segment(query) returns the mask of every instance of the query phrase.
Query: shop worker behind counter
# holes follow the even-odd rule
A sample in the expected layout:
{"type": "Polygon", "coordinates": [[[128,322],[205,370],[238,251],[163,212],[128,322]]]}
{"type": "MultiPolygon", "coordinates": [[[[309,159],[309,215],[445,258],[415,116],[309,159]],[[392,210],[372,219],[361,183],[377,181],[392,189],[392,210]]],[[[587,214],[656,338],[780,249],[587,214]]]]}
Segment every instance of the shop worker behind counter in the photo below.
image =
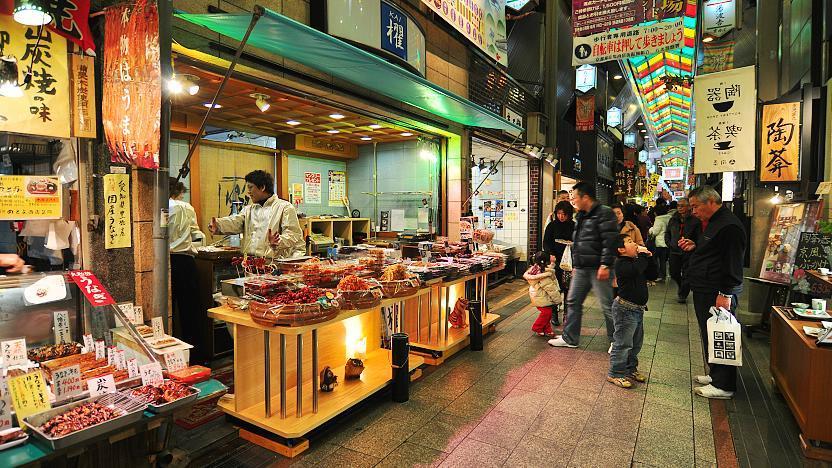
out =
{"type": "MultiPolygon", "coordinates": [[[[694,306],[703,343],[705,357],[708,349],[707,321],[710,317],[709,309],[714,306],[725,308],[735,314],[743,282],[743,262],[746,245],[746,236],[741,222],[727,207],[723,206],[719,193],[709,186],[702,186],[691,191],[688,198],[693,214],[701,223],[694,239],[683,238],[678,241],[678,246],[690,255],[687,271],[690,287],[693,293],[694,306]]],[[[736,389],[737,368],[733,366],[710,364],[709,375],[695,376],[695,381],[703,386],[695,388],[695,394],[708,398],[723,399],[731,399],[736,389]]]]}
{"type": "Polygon", "coordinates": [[[306,255],[304,236],[300,227],[296,211],[292,204],[277,197],[274,193],[274,181],[272,175],[262,170],[255,170],[245,176],[246,188],[252,203],[242,209],[241,213],[225,217],[212,219],[209,228],[212,234],[243,234],[243,253],[260,257],[277,258],[290,258],[306,255]]]}

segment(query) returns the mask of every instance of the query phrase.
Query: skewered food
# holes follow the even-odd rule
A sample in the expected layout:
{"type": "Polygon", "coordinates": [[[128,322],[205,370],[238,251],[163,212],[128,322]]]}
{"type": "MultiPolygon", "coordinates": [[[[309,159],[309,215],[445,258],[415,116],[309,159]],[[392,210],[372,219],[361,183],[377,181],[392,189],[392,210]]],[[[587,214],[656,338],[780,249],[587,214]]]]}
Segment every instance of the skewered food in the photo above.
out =
{"type": "Polygon", "coordinates": [[[38,363],[72,355],[79,354],[81,350],[81,346],[77,343],[71,342],[73,343],[64,343],[48,345],[43,346],[29,350],[27,353],[28,358],[33,361],[38,363]]]}
{"type": "Polygon", "coordinates": [[[404,280],[408,278],[409,274],[405,265],[401,264],[394,264],[386,267],[380,279],[382,281],[393,281],[404,280]]]}
{"type": "Polygon", "coordinates": [[[40,427],[41,431],[50,437],[61,437],[86,428],[109,420],[118,416],[118,411],[114,408],[102,405],[96,402],[88,402],[75,407],[68,411],[58,415],[50,419],[40,427]]]}
{"type": "Polygon", "coordinates": [[[176,381],[168,380],[159,385],[147,385],[136,388],[131,391],[131,396],[135,397],[150,404],[161,405],[183,398],[191,394],[194,390],[190,387],[176,381]]]}

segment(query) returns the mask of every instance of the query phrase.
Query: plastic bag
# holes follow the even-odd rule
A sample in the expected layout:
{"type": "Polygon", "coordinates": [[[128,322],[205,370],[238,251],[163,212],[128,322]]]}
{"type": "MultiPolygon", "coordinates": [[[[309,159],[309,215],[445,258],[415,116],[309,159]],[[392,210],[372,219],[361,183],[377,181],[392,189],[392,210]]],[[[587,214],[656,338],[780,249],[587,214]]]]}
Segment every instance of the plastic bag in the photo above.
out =
{"type": "Polygon", "coordinates": [[[571,249],[571,245],[566,245],[562,256],[560,260],[560,269],[564,271],[572,271],[573,269],[571,249]]]}
{"type": "Polygon", "coordinates": [[[711,307],[710,312],[712,316],[707,321],[708,349],[708,362],[712,364],[717,364],[733,366],[742,366],[742,358],[741,339],[742,333],[741,326],[733,314],[723,308],[711,307]]]}

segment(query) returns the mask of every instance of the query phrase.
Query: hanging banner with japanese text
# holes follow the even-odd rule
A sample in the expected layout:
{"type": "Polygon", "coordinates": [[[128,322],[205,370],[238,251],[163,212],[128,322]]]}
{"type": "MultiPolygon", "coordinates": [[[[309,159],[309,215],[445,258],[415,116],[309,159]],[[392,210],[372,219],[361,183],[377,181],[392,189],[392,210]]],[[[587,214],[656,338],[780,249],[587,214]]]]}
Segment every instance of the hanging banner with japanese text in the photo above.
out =
{"type": "Polygon", "coordinates": [[[718,38],[735,28],[736,20],[736,15],[735,0],[705,0],[703,10],[703,34],[718,38]]]}
{"type": "Polygon", "coordinates": [[[72,136],[83,138],[95,138],[97,125],[95,99],[94,59],[92,57],[73,54],[71,58],[72,106],[73,111],[72,130],[72,136]]]}
{"type": "Polygon", "coordinates": [[[33,76],[29,85],[21,85],[22,97],[0,97],[0,132],[11,132],[62,138],[68,138],[70,134],[70,117],[69,78],[66,40],[47,29],[42,30],[38,47],[38,28],[24,26],[15,22],[11,16],[0,15],[0,46],[4,56],[15,58],[18,72],[18,83],[22,83],[27,69],[31,64],[33,76]]]}
{"type": "Polygon", "coordinates": [[[634,27],[626,29],[600,33],[585,37],[573,37],[573,53],[572,62],[573,66],[611,61],[632,57],[648,55],[682,47],[684,43],[684,29],[683,20],[680,18],[674,21],[634,27]]]}
{"type": "Polygon", "coordinates": [[[98,278],[89,270],[73,270],[68,272],[71,279],[78,287],[93,307],[98,307],[116,304],[109,293],[100,282],[98,278]]]}
{"type": "Polygon", "coordinates": [[[131,232],[132,228],[131,223],[130,180],[129,174],[105,174],[104,179],[105,235],[105,249],[131,247],[131,232]]]}
{"type": "Polygon", "coordinates": [[[506,0],[467,0],[463,1],[445,0],[421,0],[439,16],[449,23],[465,37],[498,63],[504,66],[508,66],[508,59],[505,8],[506,0]]]}
{"type": "Polygon", "coordinates": [[[62,218],[62,191],[58,176],[16,176],[0,175],[0,220],[11,220],[58,219],[62,218]]]}
{"type": "Polygon", "coordinates": [[[595,95],[584,95],[576,97],[576,131],[592,131],[594,128],[595,95]]]}
{"type": "Polygon", "coordinates": [[[346,184],[347,182],[347,175],[346,171],[342,171],[328,170],[328,205],[331,207],[344,207],[344,200],[347,196],[346,184]]]}
{"type": "Polygon", "coordinates": [[[703,43],[703,61],[701,71],[702,74],[712,73],[732,69],[734,61],[734,52],[735,40],[726,40],[718,43],[712,42],[703,43]]]}
{"type": "Polygon", "coordinates": [[[799,162],[800,158],[800,125],[801,105],[800,101],[788,103],[764,105],[762,113],[760,165],[760,182],[794,182],[800,180],[799,162]]]}
{"type": "Polygon", "coordinates": [[[755,169],[756,153],[755,148],[756,126],[756,102],[755,67],[751,66],[712,74],[695,76],[693,92],[696,111],[696,144],[695,173],[699,174],[748,171],[755,169]]]}

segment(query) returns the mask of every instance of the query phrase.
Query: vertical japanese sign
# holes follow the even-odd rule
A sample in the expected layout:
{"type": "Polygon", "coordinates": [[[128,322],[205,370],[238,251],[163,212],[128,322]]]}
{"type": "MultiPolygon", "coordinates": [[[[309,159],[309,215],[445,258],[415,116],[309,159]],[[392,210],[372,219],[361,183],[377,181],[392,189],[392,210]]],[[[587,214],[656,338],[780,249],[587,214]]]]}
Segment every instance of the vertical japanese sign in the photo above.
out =
{"type": "Polygon", "coordinates": [[[584,95],[576,98],[576,131],[592,131],[594,128],[595,95],[584,95]]]}
{"type": "Polygon", "coordinates": [[[106,174],[104,178],[105,224],[105,249],[131,247],[131,207],[129,190],[130,178],[129,174],[106,174]]]}
{"type": "Polygon", "coordinates": [[[40,369],[26,374],[8,379],[8,386],[14,408],[22,429],[25,425],[22,422],[25,417],[50,409],[51,405],[47,394],[45,382],[40,369]]]}
{"type": "MultiPolygon", "coordinates": [[[[116,304],[115,302],[96,276],[90,270],[74,270],[69,272],[71,278],[78,286],[81,291],[93,307],[97,307],[116,304]]],[[[106,330],[106,323],[104,327],[106,330]]]]}
{"type": "Polygon", "coordinates": [[[736,171],[749,171],[755,168],[756,154],[754,142],[756,131],[756,105],[755,66],[741,68],[707,75],[696,76],[694,83],[694,100],[697,113],[696,124],[696,144],[695,173],[700,174],[736,171]]]}
{"type": "Polygon", "coordinates": [[[764,105],[762,110],[760,168],[760,182],[792,182],[800,180],[799,164],[800,154],[800,125],[801,103],[797,102],[764,105]]]}
{"type": "Polygon", "coordinates": [[[347,175],[345,171],[328,170],[328,201],[329,206],[335,206],[339,207],[344,206],[343,201],[342,201],[347,195],[346,185],[347,175]]]}
{"type": "Polygon", "coordinates": [[[717,38],[724,35],[735,27],[736,21],[736,17],[735,0],[705,0],[703,10],[703,33],[717,38]]]}
{"type": "Polygon", "coordinates": [[[72,73],[72,108],[73,112],[72,129],[72,135],[76,137],[95,138],[97,125],[95,101],[94,59],[88,56],[72,55],[71,59],[72,73]]]}
{"type": "Polygon", "coordinates": [[[23,95],[15,98],[0,96],[0,115],[6,118],[0,120],[0,132],[14,132],[53,137],[66,138],[70,136],[70,115],[69,78],[66,40],[48,29],[43,29],[39,36],[37,27],[22,26],[14,21],[11,16],[0,15],[0,48],[5,56],[13,56],[17,61],[19,83],[23,82],[24,75],[30,64],[32,68],[32,78],[30,84],[21,86],[23,95]]]}
{"type": "Polygon", "coordinates": [[[408,30],[407,17],[402,11],[386,2],[380,2],[381,12],[381,31],[382,35],[381,42],[381,48],[397,56],[406,61],[408,57],[407,44],[407,38],[408,30]]]}
{"type": "Polygon", "coordinates": [[[304,180],[305,204],[321,204],[322,197],[321,194],[321,173],[304,172],[304,180]]]}
{"type": "MultiPolygon", "coordinates": [[[[61,185],[58,177],[48,176],[17,176],[1,175],[0,180],[0,220],[60,219],[62,215],[62,194],[61,185]]],[[[4,111],[0,107],[0,112],[4,111]]]]}
{"type": "Polygon", "coordinates": [[[56,344],[65,343],[70,343],[72,340],[68,311],[64,310],[53,312],[53,325],[55,341],[56,344]]]}
{"type": "Polygon", "coordinates": [[[466,0],[462,1],[446,0],[421,0],[426,5],[489,56],[503,66],[507,66],[508,57],[507,46],[505,6],[505,0],[466,0]]]}

